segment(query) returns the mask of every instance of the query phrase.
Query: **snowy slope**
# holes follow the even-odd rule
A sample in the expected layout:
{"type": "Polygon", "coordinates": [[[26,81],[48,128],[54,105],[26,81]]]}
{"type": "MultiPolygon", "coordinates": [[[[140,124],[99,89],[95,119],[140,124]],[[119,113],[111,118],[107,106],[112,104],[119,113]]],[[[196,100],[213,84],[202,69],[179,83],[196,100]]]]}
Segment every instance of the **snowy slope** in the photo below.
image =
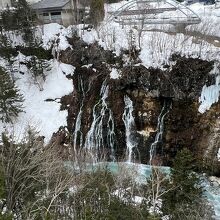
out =
{"type": "Polygon", "coordinates": [[[196,3],[190,6],[190,8],[196,12],[198,14],[202,21],[201,23],[197,25],[193,25],[190,27],[187,28],[190,30],[196,30],[202,32],[202,33],[220,37],[220,8],[215,8],[215,5],[205,5],[198,3],[196,3]]]}
{"type": "Polygon", "coordinates": [[[16,83],[16,84],[20,91],[24,96],[25,100],[23,104],[24,108],[24,112],[19,114],[19,116],[12,128],[12,126],[8,124],[4,125],[5,124],[0,123],[0,132],[2,132],[5,128],[13,131],[15,137],[20,139],[28,125],[35,127],[39,131],[41,135],[45,136],[46,143],[48,142],[52,134],[58,130],[60,126],[66,126],[67,111],[60,111],[59,98],[72,92],[73,88],[72,81],[67,79],[64,73],[69,74],[73,74],[74,68],[70,65],[60,63],[56,60],[52,60],[51,63],[52,69],[47,73],[47,77],[45,82],[43,85],[44,90],[40,91],[38,87],[34,84],[26,67],[22,65],[21,70],[26,73],[20,76],[16,83]],[[47,99],[58,99],[52,102],[44,101],[47,99]]]}
{"type": "MultiPolygon", "coordinates": [[[[24,112],[19,114],[19,116],[13,125],[0,123],[0,132],[4,131],[5,129],[11,131],[16,138],[20,139],[28,125],[35,127],[39,131],[41,135],[45,136],[45,141],[48,142],[54,132],[58,130],[60,126],[65,126],[66,124],[67,111],[60,111],[60,107],[59,98],[72,92],[73,90],[73,85],[72,81],[66,78],[66,75],[74,73],[74,68],[73,66],[58,62],[56,59],[50,61],[51,70],[45,73],[47,74],[46,80],[43,84],[43,91],[40,91],[38,86],[33,83],[30,72],[26,66],[18,64],[21,62],[30,59],[20,53],[15,59],[14,65],[19,67],[19,71],[23,72],[24,75],[17,73],[16,76],[16,84],[18,88],[23,95],[25,100],[23,104],[24,108],[24,112]],[[47,99],[57,99],[54,101],[44,101],[47,99]]],[[[53,53],[64,50],[70,46],[67,41],[68,30],[57,24],[50,24],[38,28],[38,34],[42,41],[42,46],[46,49],[53,48],[53,53]]],[[[9,32],[9,34],[14,46],[24,44],[20,37],[9,32]]],[[[7,68],[7,63],[4,59],[0,59],[0,66],[7,68]]]]}

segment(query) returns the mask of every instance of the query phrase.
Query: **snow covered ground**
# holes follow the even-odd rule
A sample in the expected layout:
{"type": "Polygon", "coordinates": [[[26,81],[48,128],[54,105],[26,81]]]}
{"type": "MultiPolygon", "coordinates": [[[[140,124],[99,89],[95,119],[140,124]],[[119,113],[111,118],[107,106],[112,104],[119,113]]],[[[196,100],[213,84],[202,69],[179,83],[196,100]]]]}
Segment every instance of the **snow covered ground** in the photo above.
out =
{"type": "Polygon", "coordinates": [[[187,28],[190,30],[196,30],[202,32],[203,34],[216,36],[220,37],[220,7],[216,8],[215,9],[215,5],[205,5],[198,3],[196,3],[190,6],[190,8],[198,14],[202,21],[201,23],[197,25],[193,25],[190,27],[187,28]]]}
{"type": "Polygon", "coordinates": [[[44,90],[40,91],[38,87],[32,83],[32,81],[27,73],[18,80],[16,84],[24,96],[25,100],[24,104],[24,108],[25,112],[21,114],[16,124],[16,132],[22,128],[25,128],[28,124],[33,126],[39,129],[41,135],[44,135],[48,142],[53,132],[57,131],[61,125],[65,126],[66,124],[67,111],[60,111],[60,104],[55,102],[48,102],[44,100],[49,99],[58,99],[65,95],[70,94],[73,90],[72,81],[67,79],[63,71],[64,69],[67,75],[68,74],[73,72],[73,67],[69,65],[61,63],[55,60],[51,61],[52,69],[47,73],[47,77],[45,82],[43,85],[44,90]]]}
{"type": "Polygon", "coordinates": [[[68,74],[72,74],[74,70],[72,66],[66,64],[60,63],[56,60],[51,60],[51,64],[52,68],[47,74],[46,80],[43,85],[43,91],[40,91],[37,85],[33,83],[33,80],[27,70],[25,65],[21,69],[25,74],[20,76],[18,80],[16,80],[16,84],[19,89],[21,94],[23,94],[25,100],[23,104],[24,112],[19,114],[14,125],[0,123],[0,133],[5,129],[12,131],[16,138],[22,138],[25,130],[29,126],[36,128],[45,138],[47,143],[50,139],[52,134],[58,130],[60,126],[65,126],[66,124],[67,111],[60,111],[59,98],[72,92],[73,88],[72,81],[67,79],[64,73],[68,74]],[[58,99],[55,101],[44,101],[47,99],[58,99]]]}

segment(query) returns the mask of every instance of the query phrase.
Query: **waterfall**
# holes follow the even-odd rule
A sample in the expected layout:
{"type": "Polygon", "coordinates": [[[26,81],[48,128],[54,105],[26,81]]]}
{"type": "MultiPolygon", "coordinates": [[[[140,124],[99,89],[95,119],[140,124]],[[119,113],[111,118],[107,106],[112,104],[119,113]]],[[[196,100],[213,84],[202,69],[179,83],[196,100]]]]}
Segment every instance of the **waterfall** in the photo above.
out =
{"type": "Polygon", "coordinates": [[[109,158],[113,161],[115,161],[114,143],[115,139],[115,135],[114,128],[115,130],[113,116],[112,111],[109,111],[109,116],[107,128],[108,129],[107,140],[108,145],[111,150],[111,154],[110,157],[112,158],[109,158]]]}
{"type": "Polygon", "coordinates": [[[85,144],[85,148],[86,148],[92,151],[93,156],[95,157],[94,160],[97,161],[99,157],[99,154],[104,147],[105,143],[107,143],[107,145],[111,152],[110,155],[111,160],[113,161],[115,160],[114,149],[114,140],[115,136],[114,129],[114,124],[113,115],[111,110],[108,106],[106,100],[108,97],[109,90],[109,86],[106,83],[106,81],[104,81],[101,88],[100,95],[101,99],[94,105],[93,110],[93,120],[90,129],[87,134],[86,137],[85,144]],[[107,139],[105,142],[104,137],[104,131],[103,129],[105,121],[104,120],[108,115],[107,128],[107,139]]]}
{"type": "Polygon", "coordinates": [[[133,151],[133,148],[136,147],[137,143],[134,141],[132,133],[135,126],[135,123],[134,118],[132,114],[133,110],[133,103],[131,99],[126,95],[124,98],[125,107],[124,111],[123,116],[122,118],[125,125],[126,137],[126,152],[127,162],[132,162],[133,151]]]}
{"type": "MultiPolygon", "coordinates": [[[[81,131],[81,121],[83,110],[84,103],[85,93],[83,82],[81,78],[80,77],[80,81],[79,88],[81,88],[83,98],[82,99],[79,112],[76,118],[75,127],[73,134],[73,143],[74,153],[76,154],[77,151],[76,146],[77,148],[77,140],[79,136],[80,140],[80,148],[82,147],[83,141],[83,135],[81,131]]],[[[75,156],[75,160],[76,159],[76,155],[75,156]]]]}
{"type": "Polygon", "coordinates": [[[165,117],[168,113],[170,109],[171,105],[171,102],[164,101],[164,104],[162,109],[158,118],[157,129],[157,134],[156,134],[154,142],[151,144],[150,149],[150,153],[149,151],[150,155],[149,164],[152,165],[152,160],[156,152],[155,153],[158,143],[162,142],[162,140],[164,129],[164,121],[165,117]]]}
{"type": "Polygon", "coordinates": [[[80,109],[76,119],[75,128],[73,136],[74,138],[73,142],[74,146],[74,150],[76,153],[76,147],[78,134],[80,133],[80,148],[82,144],[82,134],[80,130],[81,128],[81,120],[82,114],[83,102],[80,107],[80,109]]]}

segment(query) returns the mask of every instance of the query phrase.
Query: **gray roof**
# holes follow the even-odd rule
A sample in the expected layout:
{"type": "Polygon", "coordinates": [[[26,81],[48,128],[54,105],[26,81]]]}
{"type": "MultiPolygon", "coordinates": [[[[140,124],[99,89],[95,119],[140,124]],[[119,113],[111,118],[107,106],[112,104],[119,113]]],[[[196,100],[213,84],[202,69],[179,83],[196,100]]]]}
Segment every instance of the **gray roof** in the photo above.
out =
{"type": "Polygon", "coordinates": [[[32,8],[35,9],[46,9],[61,8],[65,6],[70,0],[42,0],[32,5],[32,8]]]}

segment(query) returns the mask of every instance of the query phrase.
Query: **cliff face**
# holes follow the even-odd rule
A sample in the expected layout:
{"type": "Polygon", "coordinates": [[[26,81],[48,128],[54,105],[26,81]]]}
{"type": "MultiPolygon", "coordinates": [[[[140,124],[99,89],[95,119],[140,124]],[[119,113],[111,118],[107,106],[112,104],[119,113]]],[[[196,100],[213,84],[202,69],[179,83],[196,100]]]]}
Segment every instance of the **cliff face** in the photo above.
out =
{"type": "Polygon", "coordinates": [[[60,56],[63,62],[71,64],[76,67],[73,77],[74,93],[67,97],[63,97],[63,108],[68,108],[68,129],[73,135],[73,148],[85,148],[99,152],[96,157],[104,153],[109,160],[128,158],[129,153],[134,160],[144,163],[149,163],[171,165],[171,161],[173,157],[179,149],[186,147],[192,150],[196,156],[204,161],[211,160],[214,165],[216,173],[219,172],[217,158],[217,151],[220,146],[219,139],[219,121],[220,105],[216,104],[208,111],[203,114],[198,112],[199,103],[198,102],[202,89],[205,84],[208,86],[215,83],[215,76],[209,74],[213,67],[214,63],[198,59],[182,57],[178,55],[174,55],[170,58],[172,61],[172,66],[164,66],[163,70],[159,69],[147,68],[139,64],[131,65],[126,64],[121,57],[117,57],[109,51],[105,51],[96,44],[88,45],[81,42],[78,38],[70,39],[73,49],[69,49],[63,52],[60,56]],[[110,77],[113,67],[121,77],[110,77]]]}

